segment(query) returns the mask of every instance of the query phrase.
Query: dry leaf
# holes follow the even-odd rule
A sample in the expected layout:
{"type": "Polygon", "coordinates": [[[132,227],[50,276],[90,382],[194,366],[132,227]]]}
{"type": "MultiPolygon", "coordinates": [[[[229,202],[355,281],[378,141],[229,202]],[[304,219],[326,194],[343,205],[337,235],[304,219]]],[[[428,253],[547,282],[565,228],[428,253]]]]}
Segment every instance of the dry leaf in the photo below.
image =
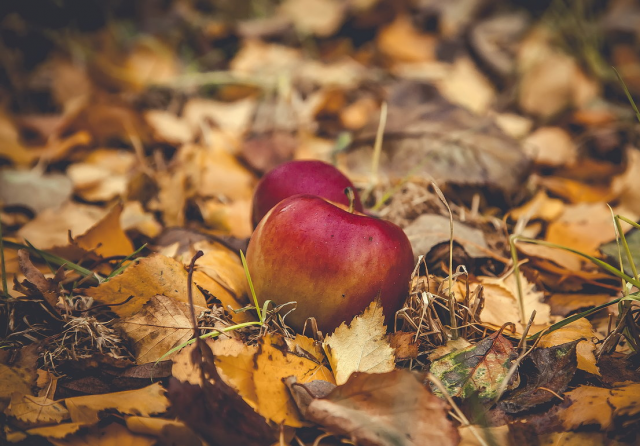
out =
{"type": "MultiPolygon", "coordinates": [[[[156,254],[137,261],[131,265],[121,274],[98,286],[86,290],[85,294],[104,304],[119,304],[125,302],[130,296],[134,296],[128,303],[111,307],[112,311],[122,317],[127,317],[141,310],[145,303],[155,296],[160,295],[182,302],[188,302],[188,291],[187,272],[184,268],[183,264],[165,256],[156,254]]],[[[206,307],[206,300],[200,291],[194,286],[193,291],[194,306],[206,307]]]]}
{"type": "Polygon", "coordinates": [[[126,256],[131,254],[134,250],[133,245],[122,229],[120,223],[120,217],[124,207],[121,202],[112,208],[99,222],[94,225],[86,232],[74,238],[74,244],[88,252],[94,252],[99,255],[105,257],[117,256],[119,255],[126,256]]]}
{"type": "Polygon", "coordinates": [[[306,336],[297,333],[294,338],[285,338],[289,350],[299,356],[307,357],[311,359],[312,358],[319,363],[322,363],[326,358],[320,342],[306,336]]]}
{"type": "Polygon", "coordinates": [[[107,201],[117,197],[121,197],[125,195],[127,188],[129,174],[136,164],[136,157],[133,153],[122,150],[114,150],[100,149],[93,152],[82,162],[72,164],[67,169],[67,174],[73,183],[75,192],[86,201],[107,201]]]}
{"type": "Polygon", "coordinates": [[[545,325],[550,323],[550,306],[543,302],[544,293],[536,289],[535,284],[529,283],[521,272],[521,279],[524,303],[524,316],[527,320],[521,321],[516,279],[514,274],[499,278],[481,276],[477,278],[484,287],[485,306],[480,316],[482,322],[500,326],[507,322],[515,323],[517,332],[521,333],[528,321],[532,311],[537,310],[533,325],[545,325]]]}
{"type": "Polygon", "coordinates": [[[38,214],[46,209],[59,207],[67,200],[71,197],[72,189],[71,181],[65,176],[58,173],[44,174],[35,169],[27,171],[23,170],[5,170],[0,171],[0,200],[5,206],[16,205],[24,206],[32,210],[38,214]]]}
{"type": "Polygon", "coordinates": [[[550,198],[544,190],[540,190],[536,194],[530,201],[523,205],[510,211],[510,216],[514,219],[518,219],[522,218],[526,220],[535,219],[541,219],[547,221],[552,221],[556,219],[562,214],[565,205],[563,201],[555,198],[550,198]]]}
{"type": "MultiPolygon", "coordinates": [[[[90,430],[88,433],[75,435],[62,439],[51,438],[53,436],[46,436],[48,440],[56,446],[153,446],[158,441],[154,438],[142,435],[138,435],[131,432],[125,427],[117,423],[113,423],[107,426],[90,430]]],[[[42,429],[38,435],[42,435],[42,429]]]]}
{"type": "Polygon", "coordinates": [[[35,384],[36,377],[35,368],[11,367],[4,364],[0,363],[0,410],[4,410],[8,404],[13,393],[18,392],[22,394],[28,395],[32,394],[31,390],[33,385],[35,384]]]}
{"type": "Polygon", "coordinates": [[[148,110],[144,112],[144,117],[150,126],[155,132],[155,136],[162,141],[178,146],[193,142],[197,131],[188,123],[183,119],[168,111],[162,110],[148,110]]]}
{"type": "Polygon", "coordinates": [[[162,444],[170,445],[189,446],[207,446],[191,429],[182,422],[160,418],[155,418],[134,416],[126,417],[126,425],[130,432],[156,437],[162,444]]]}
{"type": "Polygon", "coordinates": [[[0,159],[7,159],[20,166],[25,166],[29,165],[36,155],[22,144],[20,140],[20,134],[18,129],[13,121],[3,109],[0,109],[0,159]]]}
{"type": "Polygon", "coordinates": [[[565,130],[559,127],[541,127],[528,136],[523,142],[525,153],[539,165],[556,167],[565,166],[571,166],[576,163],[578,155],[578,150],[571,137],[565,130]]]}
{"type": "MultiPolygon", "coordinates": [[[[183,118],[191,127],[193,131],[200,131],[204,128],[210,127],[212,124],[222,130],[224,134],[234,138],[239,138],[247,129],[256,106],[256,102],[254,98],[249,98],[229,103],[200,98],[193,98],[186,103],[183,110],[183,118]]],[[[210,167],[215,169],[215,165],[210,167]]]]}
{"type": "Polygon", "coordinates": [[[321,37],[327,37],[333,35],[337,30],[341,24],[344,18],[346,5],[338,0],[286,0],[280,6],[280,12],[291,20],[299,32],[306,34],[312,34],[321,37]]]}
{"type": "Polygon", "coordinates": [[[640,410],[640,384],[636,383],[627,384],[619,383],[611,389],[583,385],[570,392],[566,392],[565,396],[570,402],[570,406],[558,414],[565,429],[574,430],[584,425],[596,424],[605,430],[611,429],[619,418],[631,417],[637,421],[640,410]]]}
{"type": "Polygon", "coordinates": [[[64,399],[64,402],[69,412],[72,422],[79,422],[87,424],[97,423],[100,419],[99,415],[101,411],[110,410],[114,410],[122,414],[148,416],[154,414],[164,413],[169,408],[169,402],[165,395],[165,390],[159,382],[146,387],[135,390],[125,391],[99,395],[90,395],[64,399]]]}
{"type": "Polygon", "coordinates": [[[34,427],[60,423],[69,418],[69,413],[65,407],[60,402],[56,402],[45,397],[37,397],[30,395],[17,392],[13,392],[11,399],[11,403],[5,412],[6,415],[16,418],[22,427],[34,427]]]}
{"type": "Polygon", "coordinates": [[[461,440],[458,446],[483,446],[490,445],[513,446],[510,440],[509,431],[509,427],[506,423],[505,425],[494,427],[488,427],[477,425],[461,426],[458,430],[461,437],[461,440]],[[480,442],[477,437],[478,434],[485,442],[480,442]]]}
{"type": "Polygon", "coordinates": [[[355,317],[348,326],[344,321],[332,334],[326,337],[323,346],[338,385],[344,384],[353,372],[382,373],[389,372],[395,368],[395,360],[394,351],[386,337],[386,329],[382,307],[378,301],[373,301],[361,315],[355,317]]]}
{"type": "MultiPolygon", "coordinates": [[[[188,341],[193,336],[193,329],[191,319],[191,311],[188,303],[179,301],[175,299],[161,295],[155,295],[144,306],[141,311],[130,317],[123,319],[116,324],[126,335],[131,342],[132,351],[138,364],[143,364],[157,361],[173,348],[188,341]]],[[[196,315],[207,309],[193,305],[196,315]]],[[[170,355],[164,359],[171,359],[170,355]]]]}
{"type": "Polygon", "coordinates": [[[357,373],[352,374],[346,383],[336,388],[324,398],[313,400],[306,411],[306,418],[319,424],[329,431],[345,435],[356,444],[371,446],[457,445],[459,438],[457,431],[447,417],[447,406],[445,402],[434,395],[412,373],[405,370],[396,370],[379,374],[357,373]]]}
{"type": "Polygon", "coordinates": [[[381,52],[388,57],[394,60],[402,62],[414,62],[431,61],[435,60],[436,40],[435,36],[426,34],[422,34],[415,29],[409,16],[405,14],[399,14],[392,23],[380,29],[377,38],[377,45],[381,52]]]}
{"type": "Polygon", "coordinates": [[[495,101],[496,95],[495,89],[489,80],[477,69],[476,64],[469,58],[463,57],[456,60],[447,76],[439,83],[439,88],[445,98],[454,103],[462,106],[478,114],[484,114],[495,101]]]}
{"type": "Polygon", "coordinates": [[[419,352],[418,345],[415,334],[411,332],[397,332],[390,335],[390,345],[395,351],[396,360],[415,359],[417,358],[419,352]]]}
{"type": "Polygon", "coordinates": [[[580,339],[585,338],[582,342],[578,343],[576,348],[577,362],[577,368],[586,371],[595,375],[600,375],[600,371],[596,363],[596,359],[594,354],[596,347],[592,339],[597,338],[597,334],[588,320],[583,318],[575,321],[561,328],[543,336],[537,346],[542,348],[555,346],[580,339]]]}
{"type": "Polygon", "coordinates": [[[26,431],[27,434],[37,436],[41,436],[46,438],[50,441],[54,441],[54,439],[62,439],[74,433],[78,432],[81,428],[86,427],[86,423],[81,422],[77,423],[64,423],[53,426],[49,426],[33,428],[26,431]]]}
{"type": "Polygon", "coordinates": [[[143,235],[151,239],[156,237],[162,232],[162,225],[157,221],[152,213],[146,212],[139,201],[126,201],[120,219],[120,223],[123,231],[134,231],[143,235]]]}

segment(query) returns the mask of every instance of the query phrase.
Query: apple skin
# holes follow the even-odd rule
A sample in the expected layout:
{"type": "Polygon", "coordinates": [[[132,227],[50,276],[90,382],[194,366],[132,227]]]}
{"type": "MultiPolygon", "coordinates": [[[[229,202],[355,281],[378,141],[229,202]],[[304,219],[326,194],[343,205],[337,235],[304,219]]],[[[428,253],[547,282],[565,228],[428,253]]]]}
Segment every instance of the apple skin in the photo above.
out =
{"type": "Polygon", "coordinates": [[[393,223],[358,213],[353,213],[320,197],[304,194],[287,198],[275,206],[260,222],[249,242],[246,259],[257,297],[261,305],[268,299],[279,305],[296,300],[298,308],[286,316],[285,322],[300,333],[308,317],[315,317],[320,331],[330,333],[344,321],[349,322],[379,296],[382,304],[387,326],[392,323],[396,311],[400,309],[408,293],[409,281],[414,265],[412,247],[403,230],[393,223]]]}
{"type": "Polygon", "coordinates": [[[258,183],[254,193],[252,207],[252,221],[255,228],[268,211],[285,198],[299,194],[308,194],[315,195],[349,206],[349,200],[343,191],[350,186],[354,191],[355,196],[354,203],[354,209],[359,212],[363,211],[362,203],[351,181],[335,167],[325,162],[314,160],[299,160],[284,163],[268,172],[258,183]]]}

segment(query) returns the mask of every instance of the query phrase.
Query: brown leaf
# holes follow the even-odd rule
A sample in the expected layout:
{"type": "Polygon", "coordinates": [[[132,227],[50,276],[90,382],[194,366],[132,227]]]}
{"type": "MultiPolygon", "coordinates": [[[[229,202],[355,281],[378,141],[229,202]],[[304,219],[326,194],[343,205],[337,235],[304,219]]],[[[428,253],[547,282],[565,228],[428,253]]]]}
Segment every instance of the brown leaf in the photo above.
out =
{"type": "MultiPolygon", "coordinates": [[[[181,263],[162,255],[156,254],[137,261],[126,269],[123,273],[100,285],[86,290],[85,294],[104,304],[113,304],[125,302],[130,296],[134,298],[124,304],[111,307],[113,311],[121,317],[128,317],[141,310],[146,302],[156,295],[162,295],[181,302],[188,302],[187,281],[187,272],[181,263]]],[[[203,295],[194,286],[193,291],[194,304],[201,307],[206,307],[206,301],[203,295]]]]}
{"type": "Polygon", "coordinates": [[[57,282],[53,279],[47,279],[33,264],[30,259],[28,251],[24,249],[20,249],[18,252],[18,257],[21,270],[27,281],[35,287],[41,294],[51,309],[57,309],[58,298],[59,298],[57,282]]]}
{"type": "Polygon", "coordinates": [[[596,358],[594,354],[596,347],[594,341],[597,337],[597,333],[587,319],[579,319],[563,327],[543,336],[537,346],[541,348],[554,346],[581,339],[584,339],[576,345],[577,364],[577,368],[596,375],[601,375],[596,362],[596,358]]]}
{"type": "Polygon", "coordinates": [[[156,437],[162,444],[170,445],[191,446],[204,446],[203,441],[187,426],[183,422],[179,421],[158,418],[131,416],[126,418],[126,426],[132,433],[156,437]]]}
{"type": "Polygon", "coordinates": [[[326,337],[323,346],[335,375],[336,384],[344,384],[352,373],[356,372],[379,373],[389,372],[395,368],[394,351],[386,337],[386,329],[383,312],[379,302],[374,300],[361,315],[355,317],[348,326],[344,321],[332,334],[326,337]]]}
{"type": "MultiPolygon", "coordinates": [[[[436,182],[460,185],[480,185],[496,188],[508,196],[517,190],[529,168],[530,164],[519,143],[506,135],[489,119],[477,116],[466,110],[451,104],[441,97],[431,85],[413,82],[404,82],[391,86],[388,101],[389,106],[379,170],[392,180],[400,180],[412,175],[433,178],[436,182]]],[[[377,115],[357,139],[342,160],[350,172],[369,177],[373,148],[378,122],[377,115]]]]}
{"type": "Polygon", "coordinates": [[[114,410],[123,414],[148,416],[154,414],[164,413],[169,408],[169,401],[165,395],[165,391],[161,384],[156,383],[141,389],[98,395],[90,395],[64,399],[64,402],[69,412],[72,422],[79,422],[88,424],[97,423],[100,419],[100,412],[107,410],[114,410]]]}
{"type": "Polygon", "coordinates": [[[452,424],[447,418],[447,405],[427,389],[414,374],[405,370],[395,370],[387,373],[373,374],[355,372],[346,383],[336,388],[325,398],[315,400],[309,405],[306,415],[308,419],[321,425],[327,430],[349,437],[351,441],[364,446],[403,446],[435,444],[443,446],[458,444],[459,436],[452,424]]]}
{"type": "MultiPolygon", "coordinates": [[[[189,340],[193,334],[190,309],[188,303],[161,295],[155,295],[144,306],[141,311],[130,317],[123,319],[116,324],[126,335],[130,340],[135,359],[139,365],[156,361],[173,348],[189,340]]],[[[196,315],[206,308],[194,306],[196,315]]],[[[165,358],[170,359],[171,355],[165,358]]]]}
{"type": "Polygon", "coordinates": [[[76,245],[88,252],[94,252],[104,257],[120,255],[130,255],[134,250],[133,245],[120,226],[120,219],[123,209],[123,204],[119,203],[110,210],[108,214],[86,232],[74,239],[76,245]]]}
{"type": "Polygon", "coordinates": [[[393,60],[404,62],[418,62],[431,61],[435,60],[436,45],[437,41],[434,35],[424,34],[415,29],[409,16],[405,14],[399,14],[393,22],[380,30],[377,37],[377,45],[382,53],[393,60]]]}
{"type": "Polygon", "coordinates": [[[412,359],[416,359],[418,355],[418,344],[415,339],[415,334],[411,332],[395,332],[390,337],[390,345],[395,351],[396,360],[412,359]]]}
{"type": "MultiPolygon", "coordinates": [[[[153,446],[158,441],[151,437],[132,433],[125,427],[117,423],[113,423],[104,427],[99,427],[92,429],[87,434],[76,434],[62,439],[58,433],[57,438],[50,434],[57,428],[63,432],[66,426],[70,427],[69,431],[73,433],[73,424],[70,426],[64,424],[50,428],[46,432],[43,427],[38,431],[38,435],[45,436],[50,442],[56,446],[153,446]],[[49,433],[49,435],[44,434],[49,433]]],[[[28,432],[32,434],[36,431],[35,429],[28,432]]]]}
{"type": "Polygon", "coordinates": [[[31,390],[36,380],[35,363],[33,368],[29,367],[9,366],[0,363],[0,410],[4,410],[8,404],[13,393],[18,392],[22,394],[29,395],[33,394],[31,390]]]}

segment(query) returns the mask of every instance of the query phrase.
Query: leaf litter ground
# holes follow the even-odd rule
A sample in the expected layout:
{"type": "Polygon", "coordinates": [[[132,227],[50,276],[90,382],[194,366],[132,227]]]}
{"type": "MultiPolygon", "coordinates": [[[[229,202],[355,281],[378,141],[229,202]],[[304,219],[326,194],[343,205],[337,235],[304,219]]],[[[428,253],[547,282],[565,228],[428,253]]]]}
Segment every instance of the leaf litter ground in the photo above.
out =
{"type": "Polygon", "coordinates": [[[638,125],[626,97],[640,97],[638,28],[628,24],[640,11],[633,2],[552,2],[532,11],[510,2],[414,3],[398,6],[387,0],[342,3],[331,0],[239,2],[236,7],[175,0],[158,9],[140,3],[140,11],[103,9],[95,23],[65,4],[49,3],[48,20],[35,22],[24,6],[11,6],[0,23],[0,42],[7,55],[0,70],[0,215],[3,295],[0,300],[0,439],[19,444],[182,444],[319,445],[347,441],[361,445],[637,444],[639,327],[636,229],[630,224],[638,220],[638,125]],[[371,213],[403,226],[412,241],[416,263],[406,302],[389,328],[377,303],[332,333],[296,333],[285,324],[291,304],[256,312],[239,253],[249,236],[252,189],[263,172],[293,157],[319,159],[335,164],[354,181],[371,213]],[[625,87],[608,68],[617,67],[625,87]],[[379,132],[382,111],[387,124],[379,132]]]}

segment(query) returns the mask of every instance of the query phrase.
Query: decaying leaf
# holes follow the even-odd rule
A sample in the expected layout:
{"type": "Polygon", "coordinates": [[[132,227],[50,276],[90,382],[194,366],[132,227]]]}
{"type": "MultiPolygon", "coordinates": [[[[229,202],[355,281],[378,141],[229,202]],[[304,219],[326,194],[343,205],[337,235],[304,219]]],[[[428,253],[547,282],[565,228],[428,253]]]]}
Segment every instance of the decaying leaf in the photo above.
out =
{"type": "MultiPolygon", "coordinates": [[[[507,197],[517,189],[530,165],[518,142],[505,135],[489,120],[476,116],[464,109],[453,105],[442,98],[427,84],[405,82],[394,86],[390,94],[388,116],[380,162],[380,171],[395,181],[414,175],[432,178],[439,183],[462,185],[484,185],[501,190],[507,197]]],[[[364,176],[369,174],[374,141],[378,123],[377,119],[357,138],[344,161],[351,173],[364,176]]]]}
{"type": "Polygon", "coordinates": [[[528,370],[529,378],[526,386],[516,391],[506,399],[499,403],[499,407],[509,413],[517,413],[547,402],[559,396],[566,388],[573,377],[577,368],[576,353],[576,346],[580,340],[576,340],[566,343],[544,348],[538,347],[527,357],[520,370],[528,370]],[[532,367],[526,367],[532,363],[535,367],[535,372],[531,372],[532,367]]]}
{"type": "Polygon", "coordinates": [[[640,383],[619,383],[610,389],[583,385],[570,392],[565,393],[565,397],[569,400],[569,405],[564,411],[560,412],[559,416],[565,429],[573,430],[585,425],[596,425],[606,430],[613,428],[617,425],[624,424],[626,419],[637,424],[640,411],[640,383]]]}
{"type": "Polygon", "coordinates": [[[29,289],[34,288],[40,293],[48,305],[52,310],[57,308],[59,292],[58,283],[64,276],[62,269],[53,279],[45,277],[35,266],[30,259],[29,252],[23,248],[18,251],[18,259],[21,270],[25,277],[26,282],[23,282],[22,285],[29,289]]]}
{"type": "Polygon", "coordinates": [[[69,413],[63,404],[54,401],[45,397],[36,397],[31,395],[14,392],[11,398],[11,402],[8,408],[6,409],[5,414],[16,419],[21,427],[32,427],[43,426],[60,423],[70,417],[69,413]]]}
{"type": "Polygon", "coordinates": [[[313,400],[308,407],[305,413],[306,418],[322,426],[329,431],[349,437],[351,441],[361,445],[374,446],[452,445],[458,444],[459,436],[446,414],[446,403],[431,393],[419,380],[416,375],[405,370],[395,370],[390,372],[373,374],[356,372],[351,375],[346,383],[337,387],[325,397],[313,400]]]}
{"type": "Polygon", "coordinates": [[[473,345],[450,353],[433,362],[430,369],[431,373],[440,379],[450,395],[462,398],[466,398],[476,394],[482,399],[491,399],[496,397],[497,393],[511,366],[512,362],[517,356],[510,342],[498,332],[473,345]]]}
{"type": "Polygon", "coordinates": [[[331,335],[326,337],[323,346],[335,375],[336,384],[344,384],[353,372],[382,373],[391,371],[395,368],[394,351],[386,337],[386,330],[382,308],[378,301],[373,301],[362,315],[355,317],[349,325],[343,322],[331,335]]]}
{"type": "Polygon", "coordinates": [[[35,384],[36,378],[35,368],[28,368],[15,366],[13,367],[0,363],[0,410],[4,410],[8,405],[12,395],[15,391],[30,396],[32,387],[35,384]]]}
{"type": "Polygon", "coordinates": [[[395,351],[396,360],[413,359],[417,358],[419,350],[419,346],[416,340],[416,335],[411,332],[397,332],[390,335],[390,345],[395,351]]]}
{"type": "MultiPolygon", "coordinates": [[[[188,304],[162,295],[156,295],[150,299],[138,313],[122,320],[117,324],[131,341],[132,351],[138,364],[142,364],[156,361],[164,355],[171,349],[189,340],[193,334],[192,323],[190,317],[190,309],[188,304]]],[[[194,306],[196,315],[206,308],[194,306]]]]}
{"type": "MultiPolygon", "coordinates": [[[[112,311],[122,317],[127,317],[139,311],[153,296],[160,295],[182,302],[188,302],[187,281],[187,272],[181,263],[162,255],[156,254],[137,261],[126,269],[123,273],[100,285],[86,290],[85,294],[104,304],[119,304],[125,302],[130,296],[134,296],[129,302],[112,307],[112,311]]],[[[194,304],[201,307],[206,307],[206,301],[203,295],[194,286],[193,291],[194,304]]]]}
{"type": "Polygon", "coordinates": [[[88,424],[96,423],[99,421],[101,412],[107,410],[113,410],[123,414],[147,416],[158,414],[165,412],[169,406],[169,401],[165,395],[165,391],[161,384],[156,383],[141,389],[98,395],[90,395],[64,399],[64,401],[72,421],[88,424]]]}
{"type": "Polygon", "coordinates": [[[596,375],[600,375],[599,369],[596,363],[596,359],[594,353],[596,347],[593,339],[597,339],[597,334],[588,320],[583,318],[575,321],[561,328],[543,336],[538,344],[538,347],[549,347],[577,340],[582,340],[576,345],[577,368],[596,375]]]}

